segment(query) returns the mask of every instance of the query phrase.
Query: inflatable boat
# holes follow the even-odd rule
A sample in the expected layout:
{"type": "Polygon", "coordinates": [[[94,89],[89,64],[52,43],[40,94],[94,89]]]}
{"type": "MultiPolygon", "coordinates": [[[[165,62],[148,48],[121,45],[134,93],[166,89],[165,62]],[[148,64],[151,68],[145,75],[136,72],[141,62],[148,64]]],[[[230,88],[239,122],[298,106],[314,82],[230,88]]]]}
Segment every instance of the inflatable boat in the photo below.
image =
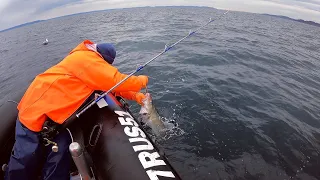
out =
{"type": "MultiPolygon", "coordinates": [[[[127,103],[121,98],[109,94],[103,98],[104,106],[96,105],[91,108],[78,118],[76,123],[72,123],[68,128],[73,141],[69,147],[73,162],[70,174],[71,179],[85,179],[108,180],[137,180],[180,179],[180,177],[170,164],[165,155],[155,144],[139,123],[130,112],[127,103]]],[[[18,102],[21,98],[21,95],[11,101],[5,102],[0,108],[1,119],[0,122],[0,164],[2,167],[0,174],[0,179],[3,179],[5,169],[10,157],[14,141],[15,122],[17,118],[17,105],[14,101],[18,102]]]]}

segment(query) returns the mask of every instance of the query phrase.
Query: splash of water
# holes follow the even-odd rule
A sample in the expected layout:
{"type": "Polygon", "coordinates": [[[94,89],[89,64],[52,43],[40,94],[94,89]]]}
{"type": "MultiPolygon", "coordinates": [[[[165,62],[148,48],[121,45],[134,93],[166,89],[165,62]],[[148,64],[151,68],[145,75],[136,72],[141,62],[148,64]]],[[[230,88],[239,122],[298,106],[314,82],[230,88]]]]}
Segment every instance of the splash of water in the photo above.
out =
{"type": "Polygon", "coordinates": [[[161,117],[161,119],[163,122],[165,126],[165,129],[163,129],[163,136],[160,138],[163,140],[167,140],[173,137],[181,136],[185,134],[185,131],[179,127],[179,124],[173,119],[168,118],[164,117],[161,117]]]}

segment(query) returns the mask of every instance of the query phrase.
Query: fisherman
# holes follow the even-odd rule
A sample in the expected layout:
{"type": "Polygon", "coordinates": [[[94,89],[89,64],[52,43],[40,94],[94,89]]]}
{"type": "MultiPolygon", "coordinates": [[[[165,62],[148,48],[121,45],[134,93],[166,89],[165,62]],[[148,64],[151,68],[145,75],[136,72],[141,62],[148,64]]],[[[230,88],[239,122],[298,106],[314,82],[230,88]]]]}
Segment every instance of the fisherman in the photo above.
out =
{"type": "MultiPolygon", "coordinates": [[[[116,51],[113,45],[107,43],[95,44],[89,40],[85,40],[74,49],[59,63],[36,77],[29,87],[18,105],[19,114],[16,123],[15,143],[5,176],[5,180],[34,180],[39,178],[47,180],[65,180],[70,179],[69,170],[70,162],[71,158],[68,150],[71,139],[66,129],[60,131],[52,140],[58,144],[59,148],[58,152],[51,152],[51,145],[44,147],[42,132],[44,123],[50,121],[57,125],[61,125],[71,116],[76,112],[79,108],[95,90],[106,91],[128,76],[119,72],[112,64],[116,56],[116,51]]],[[[131,77],[112,92],[130,100],[134,100],[141,105],[145,96],[139,91],[147,86],[148,80],[147,76],[142,75],[131,77]]]]}

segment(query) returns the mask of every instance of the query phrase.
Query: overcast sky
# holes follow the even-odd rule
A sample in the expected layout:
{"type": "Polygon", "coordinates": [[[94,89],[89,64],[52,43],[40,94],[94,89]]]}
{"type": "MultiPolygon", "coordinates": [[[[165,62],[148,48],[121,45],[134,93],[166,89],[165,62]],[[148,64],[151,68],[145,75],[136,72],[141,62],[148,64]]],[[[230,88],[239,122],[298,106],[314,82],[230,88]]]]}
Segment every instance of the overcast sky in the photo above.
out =
{"type": "Polygon", "coordinates": [[[148,6],[181,5],[204,6],[215,7],[215,8],[260,13],[266,13],[289,16],[289,17],[310,20],[320,23],[320,0],[0,0],[0,30],[1,30],[27,22],[42,19],[47,19],[60,16],[82,12],[116,8],[148,6]]]}

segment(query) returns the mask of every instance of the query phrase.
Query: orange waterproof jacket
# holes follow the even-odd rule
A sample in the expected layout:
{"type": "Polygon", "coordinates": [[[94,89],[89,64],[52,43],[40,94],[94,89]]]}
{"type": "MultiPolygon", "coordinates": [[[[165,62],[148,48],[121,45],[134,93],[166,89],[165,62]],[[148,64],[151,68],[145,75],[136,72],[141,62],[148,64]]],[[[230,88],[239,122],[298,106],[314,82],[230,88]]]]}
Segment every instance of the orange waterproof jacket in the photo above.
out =
{"type": "MultiPolygon", "coordinates": [[[[94,44],[90,41],[86,40],[73,49],[67,57],[60,62],[43,73],[38,75],[31,84],[22,98],[18,106],[20,122],[31,130],[37,132],[41,131],[43,124],[47,117],[48,117],[57,123],[61,124],[76,111],[93,92],[95,90],[107,91],[117,83],[127,76],[118,72],[117,68],[113,67],[104,60],[100,54],[93,50],[88,49],[86,44],[94,44]]],[[[133,76],[113,91],[117,94],[121,94],[131,100],[137,100],[142,101],[137,97],[141,97],[141,93],[138,93],[144,85],[138,76],[133,76]]]]}

